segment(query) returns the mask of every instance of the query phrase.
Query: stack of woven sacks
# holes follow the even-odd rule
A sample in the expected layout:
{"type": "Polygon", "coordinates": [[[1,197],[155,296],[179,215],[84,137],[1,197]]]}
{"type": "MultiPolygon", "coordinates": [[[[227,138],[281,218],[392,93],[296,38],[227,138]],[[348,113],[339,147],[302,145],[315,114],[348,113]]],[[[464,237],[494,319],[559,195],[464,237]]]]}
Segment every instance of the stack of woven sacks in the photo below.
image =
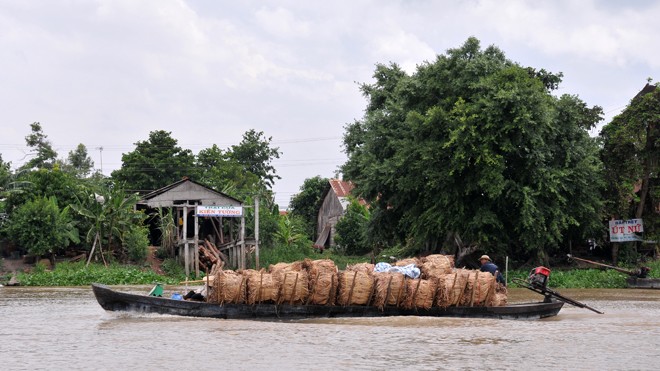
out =
{"type": "Polygon", "coordinates": [[[235,271],[218,269],[214,274],[213,291],[208,301],[221,304],[228,303],[242,304],[273,303],[331,305],[335,303],[338,281],[338,271],[333,261],[329,260],[308,260],[289,263],[280,263],[269,266],[268,270],[263,269],[258,271],[250,269],[235,271]]]}
{"type": "Polygon", "coordinates": [[[454,267],[453,259],[451,259],[451,268],[437,268],[447,264],[442,262],[443,257],[450,258],[443,255],[432,255],[426,258],[426,262],[422,266],[422,273],[425,278],[437,280],[438,288],[435,304],[440,307],[457,306],[502,306],[507,304],[507,296],[506,287],[496,282],[495,276],[488,272],[481,272],[480,270],[458,269],[454,267]]]}
{"type": "Polygon", "coordinates": [[[268,270],[243,270],[239,271],[221,270],[214,272],[213,291],[209,298],[210,303],[265,303],[311,305],[373,305],[382,309],[388,306],[401,307],[407,309],[458,306],[501,306],[507,303],[506,287],[496,283],[493,274],[477,270],[455,269],[453,256],[436,254],[420,258],[403,259],[392,265],[384,263],[373,264],[365,263],[350,265],[340,273],[332,260],[309,260],[271,265],[268,270]]]}

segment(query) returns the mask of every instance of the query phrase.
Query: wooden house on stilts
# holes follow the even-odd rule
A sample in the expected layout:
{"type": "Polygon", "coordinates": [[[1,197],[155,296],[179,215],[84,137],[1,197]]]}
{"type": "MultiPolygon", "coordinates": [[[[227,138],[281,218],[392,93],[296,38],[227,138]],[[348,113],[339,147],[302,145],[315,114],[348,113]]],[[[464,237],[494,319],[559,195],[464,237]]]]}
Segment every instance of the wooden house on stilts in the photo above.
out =
{"type": "MultiPolygon", "coordinates": [[[[244,205],[241,201],[186,178],[179,181],[144,195],[137,205],[137,209],[143,209],[148,214],[154,214],[153,209],[170,209],[171,213],[161,213],[161,215],[168,215],[173,218],[176,226],[175,250],[176,256],[185,266],[186,278],[193,272],[199,277],[200,258],[199,253],[199,245],[205,241],[210,241],[226,256],[230,267],[242,269],[246,268],[246,255],[248,250],[246,247],[244,205]]],[[[158,227],[151,226],[152,233],[158,227]]]]}

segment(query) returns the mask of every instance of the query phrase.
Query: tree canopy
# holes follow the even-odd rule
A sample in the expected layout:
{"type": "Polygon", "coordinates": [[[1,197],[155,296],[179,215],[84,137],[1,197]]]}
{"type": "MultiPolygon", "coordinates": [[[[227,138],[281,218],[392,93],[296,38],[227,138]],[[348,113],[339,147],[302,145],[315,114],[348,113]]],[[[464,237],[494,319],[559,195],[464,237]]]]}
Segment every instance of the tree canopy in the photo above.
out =
{"type": "Polygon", "coordinates": [[[191,150],[182,148],[177,145],[177,140],[171,137],[171,132],[159,130],[150,132],[148,140],[135,143],[136,147],[134,151],[122,155],[122,166],[111,174],[112,178],[119,182],[124,184],[127,189],[138,190],[155,190],[180,180],[184,177],[193,175],[194,167],[194,156],[191,150]]]}
{"type": "Polygon", "coordinates": [[[10,169],[11,163],[9,162],[4,162],[2,158],[2,155],[0,153],[0,190],[5,190],[11,179],[11,173],[10,169]]]}
{"type": "Polygon", "coordinates": [[[19,206],[8,223],[7,232],[10,238],[31,254],[39,256],[49,253],[55,253],[57,249],[66,248],[71,242],[79,243],[78,231],[69,213],[69,207],[59,208],[56,197],[38,197],[19,206]]]}
{"type": "Polygon", "coordinates": [[[84,144],[80,143],[75,150],[69,152],[67,159],[63,167],[63,169],[70,172],[79,177],[87,177],[90,173],[94,166],[94,162],[89,156],[87,148],[84,144]]]}
{"type": "Polygon", "coordinates": [[[377,65],[373,84],[362,84],[361,89],[368,102],[364,117],[346,126],[344,145],[349,160],[342,166],[344,176],[356,183],[356,193],[371,205],[370,232],[372,241],[384,240],[439,250],[447,235],[454,234],[486,251],[530,256],[560,245],[565,233],[573,229],[576,237],[592,233],[600,221],[599,172],[602,165],[598,157],[598,147],[587,131],[601,119],[602,110],[599,106],[588,107],[576,96],[565,95],[558,98],[551,94],[559,85],[562,75],[519,65],[507,59],[502,51],[493,46],[481,49],[479,40],[470,37],[463,45],[418,66],[415,74],[407,75],[397,64],[377,65]]]}
{"type": "Polygon", "coordinates": [[[246,172],[243,166],[236,161],[232,159],[230,153],[222,150],[215,143],[209,148],[203,149],[198,154],[196,158],[195,165],[200,170],[198,180],[202,183],[224,193],[241,199],[250,194],[256,194],[260,188],[266,188],[261,186],[261,179],[256,175],[250,172],[246,172]]]}
{"type": "Polygon", "coordinates": [[[360,255],[374,251],[373,247],[368,243],[366,234],[368,230],[367,225],[369,218],[369,213],[367,208],[363,205],[354,197],[349,197],[349,202],[346,208],[345,214],[338,221],[336,225],[336,236],[335,241],[339,250],[349,255],[360,255]]]}
{"type": "Polygon", "coordinates": [[[35,171],[24,170],[15,175],[7,196],[6,203],[6,210],[11,214],[15,208],[38,198],[44,198],[55,197],[59,205],[67,206],[75,200],[75,194],[79,185],[73,175],[62,171],[57,165],[52,169],[41,168],[35,171]]]}
{"type": "Polygon", "coordinates": [[[607,211],[609,216],[617,219],[644,218],[645,235],[650,239],[658,239],[660,222],[656,209],[660,201],[660,195],[658,171],[658,159],[660,155],[660,86],[647,84],[638,95],[634,97],[626,108],[601,130],[600,137],[603,143],[602,158],[604,164],[607,189],[607,211]]]}
{"type": "Polygon", "coordinates": [[[264,183],[267,188],[272,188],[275,179],[281,179],[276,173],[275,167],[271,164],[274,159],[278,159],[281,153],[278,147],[271,147],[272,137],[266,137],[263,132],[258,132],[252,129],[244,133],[242,141],[237,145],[233,145],[229,153],[229,157],[243,166],[244,170],[258,176],[264,183]]]}
{"type": "Polygon", "coordinates": [[[53,165],[57,157],[57,152],[53,149],[51,144],[47,137],[43,132],[40,122],[35,122],[31,124],[31,134],[25,137],[26,143],[29,147],[33,148],[32,154],[35,156],[24,165],[23,164],[22,169],[41,168],[52,168],[53,165]]]}

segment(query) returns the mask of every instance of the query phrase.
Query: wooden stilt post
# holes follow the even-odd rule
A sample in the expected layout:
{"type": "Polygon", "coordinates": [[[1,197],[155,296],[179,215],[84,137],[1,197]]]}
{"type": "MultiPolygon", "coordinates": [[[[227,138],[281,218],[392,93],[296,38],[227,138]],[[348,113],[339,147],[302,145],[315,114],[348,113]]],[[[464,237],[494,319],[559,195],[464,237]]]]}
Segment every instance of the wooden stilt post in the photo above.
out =
{"type": "Polygon", "coordinates": [[[183,227],[184,249],[184,263],[185,267],[186,281],[189,277],[190,273],[190,262],[189,245],[187,237],[187,206],[183,206],[183,227]]]}
{"type": "Polygon", "coordinates": [[[195,272],[197,278],[199,275],[199,228],[198,217],[196,207],[193,209],[194,215],[194,256],[195,272]]]}
{"type": "Polygon", "coordinates": [[[240,269],[245,269],[245,250],[246,252],[245,245],[245,218],[244,214],[241,218],[241,222],[240,241],[240,256],[239,263],[240,269]]]}
{"type": "Polygon", "coordinates": [[[255,198],[255,269],[258,270],[260,269],[260,261],[259,238],[259,198],[257,195],[255,198]]]}

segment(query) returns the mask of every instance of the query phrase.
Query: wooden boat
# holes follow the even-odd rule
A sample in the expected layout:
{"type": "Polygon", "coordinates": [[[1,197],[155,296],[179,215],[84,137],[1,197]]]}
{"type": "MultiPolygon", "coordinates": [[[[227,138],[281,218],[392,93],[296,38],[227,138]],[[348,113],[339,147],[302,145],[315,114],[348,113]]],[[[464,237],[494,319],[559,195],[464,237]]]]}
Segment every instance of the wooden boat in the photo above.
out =
{"type": "Polygon", "coordinates": [[[632,277],[628,277],[626,280],[628,288],[649,289],[660,289],[660,278],[646,278],[632,277]]]}
{"type": "Polygon", "coordinates": [[[569,259],[573,259],[595,265],[606,268],[612,269],[630,276],[626,278],[627,288],[650,289],[660,289],[660,278],[647,278],[651,268],[647,267],[642,267],[632,270],[625,269],[585,259],[575,257],[569,254],[569,259]]]}
{"type": "Polygon", "coordinates": [[[101,307],[108,311],[123,311],[145,313],[153,313],[185,316],[230,319],[261,319],[265,320],[352,317],[420,316],[443,317],[518,319],[537,319],[556,316],[562,307],[564,303],[560,301],[549,300],[545,302],[526,303],[495,307],[433,307],[429,309],[405,309],[398,307],[386,307],[382,310],[373,306],[339,306],[272,304],[215,304],[203,302],[180,300],[159,297],[118,292],[105,285],[97,284],[91,284],[94,294],[101,307]]]}

